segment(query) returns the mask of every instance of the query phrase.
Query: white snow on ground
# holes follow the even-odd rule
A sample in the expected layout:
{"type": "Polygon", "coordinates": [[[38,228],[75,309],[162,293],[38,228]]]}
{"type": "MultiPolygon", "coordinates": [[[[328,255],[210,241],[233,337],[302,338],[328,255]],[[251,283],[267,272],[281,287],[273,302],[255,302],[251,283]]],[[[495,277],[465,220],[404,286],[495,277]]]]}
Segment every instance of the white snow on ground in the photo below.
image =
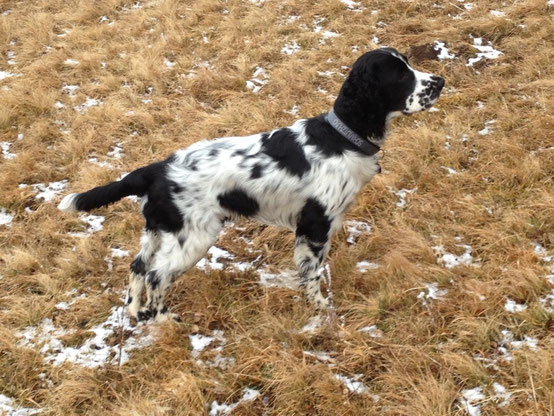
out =
{"type": "Polygon", "coordinates": [[[293,41],[285,43],[280,52],[286,55],[291,55],[301,50],[301,49],[296,40],[293,40],[293,41]]]}
{"type": "Polygon", "coordinates": [[[104,104],[105,103],[97,99],[91,98],[87,96],[85,100],[85,102],[78,106],[75,106],[74,109],[79,112],[82,113],[84,112],[90,108],[99,106],[104,104]]]}
{"type": "Polygon", "coordinates": [[[439,41],[435,41],[434,44],[434,50],[438,52],[438,54],[437,58],[441,61],[445,60],[446,59],[455,59],[455,55],[449,52],[444,42],[439,41]]]}
{"type": "Polygon", "coordinates": [[[316,332],[321,326],[324,322],[324,320],[322,316],[321,315],[312,316],[309,320],[298,332],[302,334],[312,334],[316,332]]]}
{"type": "Polygon", "coordinates": [[[240,398],[238,402],[229,405],[225,404],[220,404],[216,401],[212,401],[210,408],[209,416],[219,416],[230,415],[233,410],[238,406],[243,403],[247,403],[253,401],[260,396],[260,392],[254,389],[248,388],[244,388],[242,397],[240,398]]]}
{"type": "Polygon", "coordinates": [[[225,259],[230,260],[234,258],[234,255],[225,250],[219,248],[213,245],[208,251],[207,256],[210,256],[210,261],[206,258],[201,259],[196,265],[197,268],[203,271],[214,270],[224,270],[227,264],[220,262],[220,259],[225,259]]]}
{"type": "Polygon", "coordinates": [[[4,71],[0,71],[0,81],[4,79],[12,77],[16,77],[20,75],[4,71]]]}
{"type": "Polygon", "coordinates": [[[299,112],[299,106],[295,104],[290,110],[285,110],[285,113],[296,116],[299,112]]]}
{"type": "Polygon", "coordinates": [[[42,412],[42,409],[29,408],[25,408],[18,406],[14,404],[12,399],[0,393],[0,413],[4,416],[28,416],[40,413],[42,412]]]}
{"type": "Polygon", "coordinates": [[[113,248],[111,248],[111,256],[106,256],[104,259],[108,266],[108,271],[112,271],[113,269],[113,258],[122,258],[130,256],[130,252],[126,250],[121,249],[117,247],[113,248]]]}
{"type": "Polygon", "coordinates": [[[257,66],[253,74],[251,79],[246,81],[246,87],[254,93],[259,92],[262,87],[268,82],[268,76],[264,69],[258,66],[257,66]]]}
{"type": "Polygon", "coordinates": [[[374,323],[373,325],[367,326],[359,329],[358,331],[364,333],[373,338],[381,338],[383,337],[383,333],[374,323]]]}
{"type": "Polygon", "coordinates": [[[481,402],[485,400],[485,397],[482,391],[483,389],[482,387],[478,387],[473,389],[467,389],[462,391],[462,397],[460,401],[463,407],[467,412],[471,416],[481,416],[481,411],[480,406],[481,402]]]}
{"type": "MultiPolygon", "coordinates": [[[[437,262],[447,268],[450,269],[463,265],[472,266],[476,267],[472,254],[472,247],[466,244],[457,244],[457,247],[460,247],[464,249],[464,254],[458,255],[446,252],[442,245],[434,246],[432,248],[435,252],[437,258],[437,262]]],[[[457,239],[459,242],[460,240],[458,237],[457,239]]]]}
{"type": "Polygon", "coordinates": [[[331,368],[335,366],[335,359],[330,356],[329,353],[325,352],[320,352],[302,351],[305,356],[313,358],[321,362],[326,363],[331,367],[331,368]]]}
{"type": "MultiPolygon", "coordinates": [[[[38,200],[44,200],[44,202],[50,202],[62,192],[66,187],[68,182],[67,180],[63,180],[58,182],[50,182],[48,185],[41,183],[31,185],[34,191],[37,193],[35,197],[38,200]]],[[[21,189],[29,186],[25,184],[20,184],[19,187],[21,189]]]]}
{"type": "Polygon", "coordinates": [[[500,51],[496,50],[492,47],[490,42],[485,46],[482,38],[476,37],[478,38],[473,38],[473,47],[479,51],[475,58],[470,58],[465,66],[472,66],[483,59],[496,59],[504,54],[500,51]]]}
{"type": "Polygon", "coordinates": [[[513,300],[509,298],[507,298],[504,308],[507,311],[512,313],[516,313],[521,312],[527,309],[529,307],[525,304],[519,304],[513,300]]]}
{"type": "Polygon", "coordinates": [[[14,216],[8,212],[5,208],[0,208],[0,226],[4,225],[10,227],[13,221],[14,216]]]}
{"type": "Polygon", "coordinates": [[[512,394],[503,386],[499,383],[495,382],[493,384],[493,388],[495,393],[495,397],[498,402],[499,400],[498,407],[503,407],[509,404],[510,400],[512,394]]]}
{"type": "Polygon", "coordinates": [[[363,261],[357,262],[356,267],[359,272],[364,273],[370,270],[374,270],[380,267],[378,264],[374,263],[365,260],[363,261]]]}
{"type": "Polygon", "coordinates": [[[426,293],[425,290],[420,292],[416,298],[421,299],[423,305],[427,307],[428,305],[428,300],[441,300],[443,296],[447,294],[448,290],[444,289],[442,290],[438,289],[438,283],[425,283],[425,287],[428,291],[426,293]]]}
{"type": "Polygon", "coordinates": [[[497,407],[504,407],[509,405],[512,394],[503,386],[500,383],[494,382],[492,386],[493,394],[487,397],[484,391],[484,387],[478,387],[471,389],[462,390],[462,397],[459,399],[463,409],[471,416],[481,416],[481,406],[488,403],[493,402],[497,403],[497,407]]]}
{"type": "Polygon", "coordinates": [[[350,393],[361,394],[366,393],[368,390],[367,386],[362,382],[358,381],[363,375],[361,374],[356,374],[353,378],[343,375],[339,374],[335,374],[335,378],[343,383],[350,393]]]}
{"type": "Polygon", "coordinates": [[[299,280],[297,272],[292,270],[282,270],[277,273],[273,273],[266,270],[261,270],[258,272],[259,276],[261,285],[268,288],[277,287],[285,288],[289,289],[294,290],[298,289],[299,280]]]}
{"type": "Polygon", "coordinates": [[[490,120],[486,122],[485,121],[485,125],[483,129],[478,132],[478,134],[483,136],[486,135],[490,134],[493,131],[491,127],[492,127],[492,125],[496,123],[496,120],[490,120]]]}
{"type": "Polygon", "coordinates": [[[10,149],[13,144],[14,143],[10,142],[4,141],[5,142],[0,142],[0,146],[2,153],[3,157],[8,160],[13,159],[18,155],[15,154],[10,152],[10,149]]]}
{"type": "Polygon", "coordinates": [[[353,220],[344,221],[344,225],[348,234],[347,239],[346,238],[347,243],[351,245],[355,244],[359,237],[363,235],[369,235],[371,232],[371,226],[365,222],[353,220]]]}
{"type": "MultiPolygon", "coordinates": [[[[79,300],[82,299],[86,298],[88,296],[84,293],[83,293],[77,297],[75,297],[70,301],[66,301],[58,302],[55,306],[56,309],[61,310],[67,310],[75,303],[79,300]]],[[[69,294],[74,294],[73,292],[69,292],[69,294]]]]}
{"type": "Polygon", "coordinates": [[[65,85],[62,87],[62,91],[72,97],[75,96],[76,93],[79,88],[79,86],[75,85],[65,85]]]}
{"type": "Polygon", "coordinates": [[[69,58],[64,61],[64,64],[74,66],[79,65],[80,62],[78,60],[70,59],[69,58]]]}
{"type": "Polygon", "coordinates": [[[506,13],[502,11],[496,10],[492,10],[491,9],[490,14],[496,17],[505,17],[506,15],[506,13]]]}
{"type": "Polygon", "coordinates": [[[350,10],[358,13],[363,11],[364,9],[364,7],[362,7],[360,2],[358,2],[351,0],[340,0],[341,2],[342,3],[350,10]]]}
{"type": "MultiPolygon", "coordinates": [[[[544,277],[552,285],[554,285],[554,255],[548,255],[546,249],[542,245],[535,241],[533,244],[534,249],[534,253],[539,257],[542,262],[547,263],[551,273],[544,277]]],[[[544,296],[539,299],[540,304],[547,312],[554,313],[554,289],[552,289],[551,293],[544,296]]]]}
{"type": "Polygon", "coordinates": [[[396,206],[403,209],[407,207],[407,203],[406,199],[408,195],[412,194],[417,191],[417,188],[411,189],[402,189],[397,191],[392,188],[393,187],[387,186],[388,191],[393,194],[399,198],[399,200],[396,204],[396,206]]]}
{"type": "Polygon", "coordinates": [[[69,232],[68,234],[75,237],[85,237],[89,236],[94,233],[103,230],[103,223],[106,217],[89,214],[80,214],[80,219],[88,225],[87,231],[81,232],[69,232]]]}
{"type": "Polygon", "coordinates": [[[554,313],[554,289],[552,289],[551,293],[546,295],[545,296],[540,298],[539,301],[541,305],[544,310],[550,313],[554,313]]]}
{"type": "MultiPolygon", "coordinates": [[[[121,141],[113,145],[111,150],[106,154],[106,158],[113,160],[120,160],[124,155],[121,141]]],[[[106,161],[100,161],[96,155],[92,154],[89,158],[88,161],[102,167],[113,168],[113,166],[110,162],[106,161]]]]}
{"type": "Polygon", "coordinates": [[[513,359],[511,352],[527,348],[533,351],[537,351],[538,347],[538,339],[525,335],[522,340],[515,340],[514,334],[508,330],[501,330],[502,338],[498,342],[498,348],[491,354],[491,358],[484,357],[480,354],[475,355],[474,359],[482,362],[485,368],[489,368],[491,367],[496,370],[500,370],[498,366],[499,362],[511,362],[513,359]]]}
{"type": "Polygon", "coordinates": [[[223,331],[219,330],[212,331],[212,336],[208,336],[200,334],[195,334],[189,335],[189,339],[191,344],[192,350],[191,354],[194,358],[198,357],[203,350],[208,346],[215,341],[225,344],[226,342],[223,331]]]}
{"type": "Polygon", "coordinates": [[[447,172],[447,176],[451,176],[459,174],[459,172],[454,169],[445,166],[441,166],[441,168],[446,170],[447,172]]]}
{"type": "Polygon", "coordinates": [[[129,360],[130,351],[151,345],[153,337],[144,333],[145,325],[132,327],[127,314],[122,306],[114,306],[106,321],[93,327],[88,331],[93,333],[92,337],[88,339],[79,347],[65,347],[61,338],[76,332],[55,326],[50,318],[44,319],[39,326],[26,328],[16,334],[21,340],[16,344],[20,347],[40,348],[40,352],[44,357],[46,361],[54,365],[60,365],[66,362],[78,364],[85,367],[96,368],[106,364],[123,364],[129,360]],[[124,333],[132,335],[119,344],[119,340],[112,342],[117,330],[118,334],[124,333]]]}

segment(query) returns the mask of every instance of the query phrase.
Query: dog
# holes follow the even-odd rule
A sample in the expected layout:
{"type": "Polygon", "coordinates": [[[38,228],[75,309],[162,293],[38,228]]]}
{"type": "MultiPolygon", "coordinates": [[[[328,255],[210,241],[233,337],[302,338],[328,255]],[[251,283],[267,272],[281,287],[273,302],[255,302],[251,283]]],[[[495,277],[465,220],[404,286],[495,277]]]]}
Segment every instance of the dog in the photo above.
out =
{"type": "Polygon", "coordinates": [[[80,193],[66,195],[57,207],[63,211],[87,211],[116,202],[124,197],[134,195],[142,197],[141,208],[145,221],[140,251],[131,263],[130,283],[126,301],[129,315],[139,321],[176,319],[177,315],[169,312],[164,300],[166,293],[175,279],[194,266],[216,241],[225,221],[247,216],[267,224],[289,228],[296,232],[294,259],[300,275],[300,287],[304,288],[308,299],[319,309],[325,309],[329,302],[321,293],[318,270],[329,251],[331,237],[340,226],[345,215],[361,188],[381,171],[377,154],[385,140],[387,126],[393,118],[429,109],[438,99],[445,82],[441,77],[413,69],[405,56],[392,48],[381,48],[362,54],[353,65],[330,112],[311,118],[296,121],[292,126],[254,135],[204,140],[177,151],[164,160],[135,170],[120,180],[80,193]],[[142,305],[142,293],[146,286],[146,302],[142,305]]]}

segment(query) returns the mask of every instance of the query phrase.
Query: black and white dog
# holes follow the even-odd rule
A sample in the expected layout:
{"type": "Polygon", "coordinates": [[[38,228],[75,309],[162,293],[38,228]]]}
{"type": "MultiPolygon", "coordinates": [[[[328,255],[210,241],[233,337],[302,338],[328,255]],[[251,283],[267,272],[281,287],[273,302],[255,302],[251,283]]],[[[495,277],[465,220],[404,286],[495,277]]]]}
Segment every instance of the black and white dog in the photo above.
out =
{"type": "Polygon", "coordinates": [[[67,195],[58,206],[63,211],[89,211],[132,195],[142,196],[142,211],[146,220],[141,249],[131,265],[130,284],[127,300],[129,315],[140,320],[152,319],[163,321],[175,315],[168,312],[163,298],[173,281],[197,263],[217,239],[225,221],[238,217],[250,217],[268,224],[286,227],[296,232],[294,259],[299,270],[301,286],[305,288],[308,299],[320,308],[326,308],[328,301],[321,293],[318,271],[329,250],[330,240],[359,191],[380,169],[377,153],[384,141],[387,125],[395,116],[417,112],[430,108],[438,98],[444,83],[444,78],[414,70],[403,55],[391,48],[382,48],[364,54],[355,62],[330,112],[316,117],[297,121],[292,126],[249,136],[200,141],[169,156],[166,160],[137,169],[120,180],[85,192],[67,195]],[[142,292],[146,285],[147,302],[142,306],[142,292]]]}

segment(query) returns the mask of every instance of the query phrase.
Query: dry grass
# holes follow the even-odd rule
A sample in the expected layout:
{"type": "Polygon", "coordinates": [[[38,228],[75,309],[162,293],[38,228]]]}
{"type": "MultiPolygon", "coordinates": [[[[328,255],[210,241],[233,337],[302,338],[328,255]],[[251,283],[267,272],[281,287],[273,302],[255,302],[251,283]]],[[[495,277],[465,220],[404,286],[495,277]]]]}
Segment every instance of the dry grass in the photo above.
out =
{"type": "MultiPolygon", "coordinates": [[[[232,412],[238,415],[467,415],[462,399],[465,390],[482,387],[481,412],[487,415],[554,415],[554,320],[539,300],[553,292],[547,278],[549,267],[533,249],[537,243],[554,255],[554,207],[553,10],[546,0],[476,2],[470,11],[462,1],[367,1],[359,13],[337,0],[315,2],[287,1],[154,0],[137,3],[121,0],[82,1],[4,0],[0,5],[0,70],[20,75],[0,79],[0,142],[13,143],[0,159],[0,209],[14,216],[11,225],[0,225],[0,393],[12,399],[15,407],[39,408],[49,415],[206,415],[214,401],[236,404],[247,387],[261,392],[255,400],[242,402],[232,412]],[[164,156],[201,138],[248,134],[290,124],[295,118],[314,116],[329,108],[347,70],[360,53],[374,48],[373,39],[412,54],[417,67],[443,75],[448,84],[437,111],[395,121],[382,161],[384,172],[365,188],[348,218],[369,222],[373,232],[348,245],[345,232],[337,234],[329,260],[338,322],[310,334],[298,332],[313,313],[296,291],[259,287],[256,272],[192,271],[175,285],[169,301],[184,323],[160,326],[154,345],[132,351],[130,361],[92,369],[75,364],[50,365],[37,348],[24,347],[17,333],[50,317],[57,327],[76,331],[63,339],[63,346],[80,346],[121,300],[120,291],[126,286],[129,258],[113,258],[113,271],[104,259],[116,245],[136,253],[142,222],[135,203],[126,200],[96,213],[105,216],[104,229],[82,239],[67,234],[87,228],[77,216],[62,215],[56,208],[59,195],[50,202],[37,200],[33,184],[69,180],[68,190],[85,190],[164,156]],[[228,340],[220,354],[234,359],[226,369],[198,364],[216,359],[215,343],[194,358],[188,336],[193,332],[209,335],[219,328],[228,340]],[[456,59],[440,61],[421,58],[413,47],[444,40],[456,59]],[[437,261],[436,247],[461,255],[469,244],[474,264],[449,269],[437,261]],[[499,58],[465,66],[476,53],[470,36],[481,37],[503,53],[499,58]],[[257,94],[245,87],[258,65],[268,73],[267,82],[257,94]],[[366,393],[350,393],[336,375],[357,376],[367,389],[366,393]],[[512,332],[515,340],[536,339],[536,349],[506,347],[504,329],[512,332]],[[392,190],[417,188],[401,209],[392,190]],[[427,283],[447,292],[438,299],[424,299],[427,283]],[[381,267],[362,273],[355,266],[362,259],[378,263],[381,267]],[[507,405],[493,391],[496,382],[512,393],[507,405]],[[55,305],[82,293],[87,294],[64,311],[55,305]],[[375,324],[383,333],[376,339],[358,329],[375,324]],[[290,56],[280,52],[284,45],[295,41],[301,49],[290,56]],[[509,298],[528,309],[510,313],[504,306],[509,298]],[[120,159],[105,158],[118,142],[125,155],[120,159]],[[87,98],[99,100],[102,104],[77,112],[87,98]],[[112,164],[112,169],[88,162],[91,155],[112,164]],[[314,358],[309,352],[328,352],[329,360],[314,358]],[[502,359],[498,348],[508,348],[512,360],[502,359]],[[323,31],[336,31],[340,36],[323,40],[323,31]],[[493,16],[490,10],[503,10],[505,16],[493,16]],[[63,86],[79,86],[71,95],[63,86]],[[285,112],[297,105],[298,116],[285,112]],[[478,134],[488,125],[490,134],[478,134]],[[336,71],[328,77],[317,72],[336,71]]],[[[240,259],[252,260],[261,254],[263,263],[277,270],[291,267],[292,236],[288,232],[245,222],[243,232],[230,229],[218,243],[240,259]],[[255,252],[237,242],[240,234],[251,238],[255,252]]],[[[113,342],[117,346],[126,334],[120,334],[113,342]]]]}

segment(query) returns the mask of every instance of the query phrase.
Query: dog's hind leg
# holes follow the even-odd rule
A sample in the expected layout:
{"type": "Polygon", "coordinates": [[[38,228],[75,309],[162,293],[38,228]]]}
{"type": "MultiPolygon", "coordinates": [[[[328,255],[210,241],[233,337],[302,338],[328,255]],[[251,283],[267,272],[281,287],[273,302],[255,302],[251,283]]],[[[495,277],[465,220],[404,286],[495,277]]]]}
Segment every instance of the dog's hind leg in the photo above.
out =
{"type": "Polygon", "coordinates": [[[141,249],[131,264],[130,269],[129,288],[127,294],[126,304],[128,307],[128,314],[135,319],[137,318],[137,314],[141,306],[141,298],[147,270],[150,268],[150,264],[155,252],[159,249],[160,243],[159,235],[157,231],[149,230],[145,230],[141,238],[141,249]]]}
{"type": "Polygon", "coordinates": [[[152,265],[146,276],[147,301],[145,306],[138,313],[138,320],[153,318],[160,323],[171,318],[177,319],[177,315],[168,312],[165,302],[165,294],[175,279],[194,266],[206,253],[211,246],[215,243],[222,228],[222,222],[215,218],[211,223],[202,221],[205,226],[200,229],[190,227],[186,236],[184,231],[178,234],[166,232],[162,232],[160,249],[155,253],[152,265]]]}

